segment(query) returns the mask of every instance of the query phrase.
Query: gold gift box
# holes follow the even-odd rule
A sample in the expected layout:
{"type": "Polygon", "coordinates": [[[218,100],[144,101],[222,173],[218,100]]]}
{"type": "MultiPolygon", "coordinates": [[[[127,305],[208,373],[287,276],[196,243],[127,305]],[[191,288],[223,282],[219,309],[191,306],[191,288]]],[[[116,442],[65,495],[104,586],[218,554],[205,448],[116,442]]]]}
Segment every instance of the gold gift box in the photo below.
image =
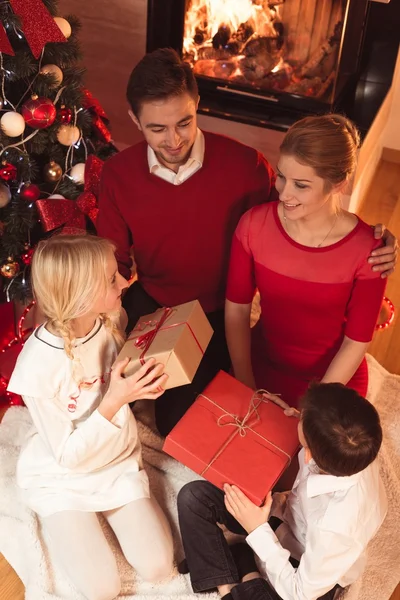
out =
{"type": "Polygon", "coordinates": [[[169,308],[161,308],[151,314],[143,316],[138,322],[130,334],[117,359],[121,360],[129,356],[130,361],[123,373],[128,376],[136,372],[144,361],[152,357],[164,365],[164,370],[169,376],[164,389],[169,389],[191,383],[213,334],[213,330],[199,302],[197,300],[169,308]]]}

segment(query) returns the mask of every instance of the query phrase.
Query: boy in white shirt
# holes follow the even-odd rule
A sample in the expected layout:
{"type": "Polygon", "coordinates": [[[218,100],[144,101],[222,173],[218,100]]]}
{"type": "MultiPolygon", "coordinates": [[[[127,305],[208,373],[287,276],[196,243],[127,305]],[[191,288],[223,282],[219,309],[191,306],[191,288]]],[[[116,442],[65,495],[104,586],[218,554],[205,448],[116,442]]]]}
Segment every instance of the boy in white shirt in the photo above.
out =
{"type": "Polygon", "coordinates": [[[180,527],[193,589],[198,592],[217,587],[223,600],[332,600],[337,590],[353,583],[363,571],[367,544],[377,532],[386,515],[387,501],[376,458],[382,442],[382,432],[378,413],[370,403],[356,392],[340,384],[313,384],[303,398],[298,437],[303,447],[299,454],[300,469],[291,492],[269,495],[262,507],[255,506],[237,487],[226,484],[224,493],[205,481],[191,482],[182,489],[178,498],[180,527]],[[246,544],[228,546],[218,522],[236,533],[247,533],[246,544]],[[261,577],[249,546],[253,549],[266,579],[261,577]]]}

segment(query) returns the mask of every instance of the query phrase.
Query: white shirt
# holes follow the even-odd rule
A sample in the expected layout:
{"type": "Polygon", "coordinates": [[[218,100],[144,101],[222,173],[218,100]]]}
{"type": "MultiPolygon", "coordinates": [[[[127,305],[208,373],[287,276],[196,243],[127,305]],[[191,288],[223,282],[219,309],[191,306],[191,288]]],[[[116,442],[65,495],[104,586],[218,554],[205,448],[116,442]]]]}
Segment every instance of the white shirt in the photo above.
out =
{"type": "Polygon", "coordinates": [[[123,406],[109,422],[96,409],[108,389],[111,367],[116,358],[118,349],[113,338],[98,319],[93,329],[86,337],[78,339],[74,352],[81,364],[84,387],[77,385],[72,374],[72,362],[65,353],[62,339],[51,334],[43,325],[37,328],[24,345],[7,389],[22,395],[33,421],[33,426],[21,451],[17,466],[17,482],[22,490],[23,499],[30,508],[43,517],[62,510],[76,510],[98,512],[119,507],[137,499],[149,496],[149,485],[147,475],[142,466],[141,448],[135,419],[128,405],[123,406]]]}
{"type": "Polygon", "coordinates": [[[348,477],[338,477],[317,473],[314,461],[304,464],[304,448],[299,454],[300,469],[292,491],[284,494],[275,494],[272,513],[284,521],[275,534],[267,522],[248,535],[247,541],[260,559],[262,568],[271,584],[283,600],[316,600],[330,590],[338,583],[343,587],[350,585],[360,576],[365,564],[364,551],[384,520],[387,509],[386,493],[381,479],[377,460],[361,473],[348,477]],[[289,561],[290,555],[301,561],[296,570],[289,561]]]}
{"type": "Polygon", "coordinates": [[[159,162],[153,149],[149,145],[147,151],[148,163],[150,172],[174,185],[179,185],[189,178],[201,168],[204,160],[205,146],[204,136],[200,129],[197,129],[196,138],[192,148],[191,153],[186,163],[180,166],[177,173],[166,167],[159,162]]]}

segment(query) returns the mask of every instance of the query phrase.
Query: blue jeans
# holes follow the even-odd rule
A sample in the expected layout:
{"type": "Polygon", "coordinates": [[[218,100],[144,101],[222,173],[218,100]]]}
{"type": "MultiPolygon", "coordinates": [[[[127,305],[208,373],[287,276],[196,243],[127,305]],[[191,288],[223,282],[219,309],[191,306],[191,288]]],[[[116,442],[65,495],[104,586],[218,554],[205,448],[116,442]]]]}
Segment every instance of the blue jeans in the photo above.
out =
{"type": "MultiPolygon", "coordinates": [[[[178,509],[180,529],[193,590],[199,592],[209,590],[225,584],[240,584],[233,588],[231,593],[234,600],[281,600],[277,593],[266,580],[259,578],[241,584],[238,571],[223,533],[218,523],[225,525],[232,533],[246,534],[245,530],[228,512],[225,507],[223,492],[207,481],[195,481],[187,484],[182,488],[178,496],[178,509]]],[[[318,600],[332,600],[337,586],[318,600]]],[[[292,563],[296,568],[299,563],[291,558],[292,563]]]]}

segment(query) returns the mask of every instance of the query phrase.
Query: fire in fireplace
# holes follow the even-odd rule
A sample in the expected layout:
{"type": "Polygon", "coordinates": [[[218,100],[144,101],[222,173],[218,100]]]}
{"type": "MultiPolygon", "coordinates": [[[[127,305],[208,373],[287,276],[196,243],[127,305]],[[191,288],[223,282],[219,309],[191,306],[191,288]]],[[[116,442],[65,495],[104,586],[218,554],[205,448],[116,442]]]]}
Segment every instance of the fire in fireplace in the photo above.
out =
{"type": "Polygon", "coordinates": [[[281,122],[288,115],[288,122],[302,114],[336,108],[351,86],[355,86],[369,0],[162,0],[148,0],[148,12],[147,51],[171,45],[190,63],[197,78],[201,95],[200,112],[248,122],[258,122],[261,115],[270,123],[274,113],[279,112],[281,122]]]}
{"type": "Polygon", "coordinates": [[[315,97],[322,100],[327,99],[334,85],[344,17],[344,2],[340,0],[328,2],[321,0],[286,3],[281,0],[190,0],[186,13],[184,27],[183,56],[193,67],[195,75],[218,79],[256,90],[276,91],[315,97]]]}

